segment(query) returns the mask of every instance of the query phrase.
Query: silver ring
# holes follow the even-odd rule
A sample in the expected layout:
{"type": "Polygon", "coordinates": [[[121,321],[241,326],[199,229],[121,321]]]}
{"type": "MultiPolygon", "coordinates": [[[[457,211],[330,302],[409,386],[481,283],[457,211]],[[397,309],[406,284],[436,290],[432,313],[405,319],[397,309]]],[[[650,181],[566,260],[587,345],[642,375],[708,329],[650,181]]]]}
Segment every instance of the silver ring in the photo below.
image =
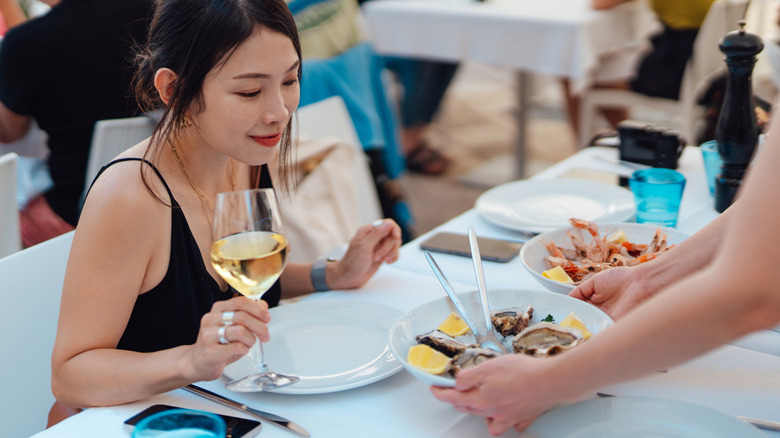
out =
{"type": "Polygon", "coordinates": [[[372,226],[375,228],[382,225],[384,222],[384,220],[382,219],[378,219],[373,222],[372,221],[372,226]]]}
{"type": "Polygon", "coordinates": [[[229,343],[225,336],[226,334],[226,330],[228,326],[224,326],[219,327],[218,332],[219,339],[219,343],[224,345],[229,343]]]}
{"type": "Polygon", "coordinates": [[[228,326],[233,325],[234,323],[234,318],[235,312],[233,311],[226,311],[222,313],[222,321],[223,325],[228,326]]]}

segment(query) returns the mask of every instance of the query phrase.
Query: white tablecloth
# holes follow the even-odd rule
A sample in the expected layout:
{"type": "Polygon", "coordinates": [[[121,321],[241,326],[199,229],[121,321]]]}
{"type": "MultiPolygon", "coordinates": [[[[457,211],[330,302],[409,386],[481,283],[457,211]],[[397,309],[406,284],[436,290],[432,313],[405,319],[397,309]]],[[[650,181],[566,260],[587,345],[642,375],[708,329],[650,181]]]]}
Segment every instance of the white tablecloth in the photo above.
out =
{"type": "MultiPolygon", "coordinates": [[[[477,3],[428,0],[384,0],[365,3],[363,7],[370,36],[379,52],[405,56],[449,60],[470,60],[532,72],[571,78],[575,89],[580,89],[589,83],[601,56],[613,53],[629,46],[637,46],[650,29],[649,15],[633,1],[605,11],[592,10],[588,0],[488,0],[483,3],[477,3]]],[[[630,71],[631,65],[627,65],[625,75],[630,71]]]]}
{"type": "MultiPolygon", "coordinates": [[[[387,437],[490,437],[481,418],[458,413],[450,405],[436,402],[426,385],[402,370],[387,379],[362,387],[341,392],[312,395],[289,395],[265,393],[243,394],[226,391],[223,380],[200,383],[203,387],[243,402],[250,406],[286,417],[304,427],[315,437],[343,437],[364,436],[387,437]]],[[[780,421],[780,332],[764,331],[737,343],[752,349],[730,345],[663,373],[601,389],[604,392],[620,395],[657,396],[692,402],[730,414],[780,421]]],[[[363,289],[352,291],[334,291],[310,295],[305,300],[338,299],[379,303],[407,311],[425,302],[445,296],[419,249],[419,243],[427,234],[402,247],[400,261],[392,266],[383,266],[363,289]]],[[[34,436],[41,438],[73,436],[110,438],[130,436],[121,422],[150,405],[160,403],[238,416],[242,414],[180,390],[176,390],[128,405],[90,409],[34,436]]],[[[680,221],[681,228],[693,232],[717,216],[705,182],[697,149],[689,147],[681,158],[680,169],[688,179],[680,221]]],[[[506,264],[485,262],[488,288],[541,288],[516,260],[506,264]]],[[[574,166],[622,170],[596,157],[617,157],[616,149],[589,148],[546,171],[539,178],[553,177],[574,166]]],[[[482,219],[476,211],[470,210],[434,230],[464,232],[468,225],[474,225],[479,235],[502,238],[518,237],[519,233],[497,227],[482,219]]],[[[466,258],[441,254],[435,257],[458,291],[475,290],[471,261],[466,258]]],[[[262,437],[292,437],[291,433],[264,422],[262,437]]],[[[766,432],[767,436],[780,437],[779,432],[766,432]]],[[[511,431],[504,436],[517,437],[518,433],[511,431]]]]}

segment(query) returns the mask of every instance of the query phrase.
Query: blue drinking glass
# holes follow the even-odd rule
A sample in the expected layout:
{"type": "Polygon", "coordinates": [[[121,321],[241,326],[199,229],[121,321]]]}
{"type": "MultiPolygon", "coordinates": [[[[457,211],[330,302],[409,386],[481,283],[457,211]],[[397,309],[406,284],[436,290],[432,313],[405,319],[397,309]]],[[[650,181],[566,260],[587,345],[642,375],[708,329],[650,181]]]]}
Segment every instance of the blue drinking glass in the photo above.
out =
{"type": "Polygon", "coordinates": [[[701,144],[700,148],[702,156],[710,194],[714,196],[715,182],[716,177],[719,172],[722,165],[722,161],[717,148],[717,143],[714,139],[701,144]]]}
{"type": "Polygon", "coordinates": [[[676,227],[681,200],[686,180],[682,174],[672,169],[658,168],[653,168],[634,171],[629,181],[629,185],[634,195],[637,209],[637,223],[650,223],[668,227],[676,227]]]}
{"type": "Polygon", "coordinates": [[[214,414],[200,411],[185,409],[171,409],[154,414],[144,419],[137,424],[131,438],[222,438],[226,436],[226,423],[222,418],[214,414]]]}

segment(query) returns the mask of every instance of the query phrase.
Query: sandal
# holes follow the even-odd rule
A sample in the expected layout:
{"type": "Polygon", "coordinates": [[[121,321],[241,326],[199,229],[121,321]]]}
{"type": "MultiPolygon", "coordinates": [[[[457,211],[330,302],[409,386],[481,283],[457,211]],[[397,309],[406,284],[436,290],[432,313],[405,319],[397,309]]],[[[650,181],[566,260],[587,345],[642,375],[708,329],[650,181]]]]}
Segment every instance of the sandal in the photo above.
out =
{"type": "Polygon", "coordinates": [[[408,169],[413,172],[430,175],[439,175],[445,172],[449,166],[450,159],[443,154],[439,150],[432,148],[427,142],[423,141],[406,157],[406,164],[408,169]]]}

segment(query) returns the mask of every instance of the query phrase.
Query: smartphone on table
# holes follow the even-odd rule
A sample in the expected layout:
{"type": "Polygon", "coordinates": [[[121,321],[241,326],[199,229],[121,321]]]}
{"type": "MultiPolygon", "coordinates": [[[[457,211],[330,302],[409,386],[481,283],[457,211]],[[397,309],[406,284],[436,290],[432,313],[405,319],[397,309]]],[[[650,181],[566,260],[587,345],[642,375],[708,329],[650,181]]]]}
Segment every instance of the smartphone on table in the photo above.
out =
{"type": "MultiPolygon", "coordinates": [[[[464,234],[444,232],[440,232],[421,243],[421,249],[429,251],[461,256],[471,258],[471,252],[468,234],[464,234]]],[[[482,237],[478,237],[477,240],[482,260],[504,263],[508,262],[518,255],[522,243],[482,237]]]]}
{"type": "MultiPolygon", "coordinates": [[[[249,438],[258,435],[262,427],[260,421],[241,418],[225,415],[217,414],[226,422],[226,438],[249,438]]],[[[175,409],[189,409],[172,406],[159,404],[151,406],[139,413],[127,419],[124,423],[129,427],[133,427],[142,420],[152,415],[166,410],[175,409]]]]}

